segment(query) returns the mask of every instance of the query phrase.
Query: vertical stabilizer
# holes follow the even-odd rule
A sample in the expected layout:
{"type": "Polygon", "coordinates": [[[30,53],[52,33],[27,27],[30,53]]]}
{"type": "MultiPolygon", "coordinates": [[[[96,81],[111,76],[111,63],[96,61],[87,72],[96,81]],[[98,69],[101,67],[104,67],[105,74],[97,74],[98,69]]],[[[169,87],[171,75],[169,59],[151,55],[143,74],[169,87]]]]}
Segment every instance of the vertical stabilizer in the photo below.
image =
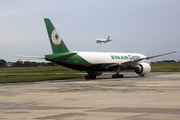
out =
{"type": "Polygon", "coordinates": [[[51,22],[48,18],[44,18],[45,23],[46,25],[47,31],[51,45],[53,53],[60,53],[69,52],[68,48],[67,48],[62,39],[55,28],[51,22]]]}
{"type": "Polygon", "coordinates": [[[109,40],[110,36],[108,36],[107,40],[109,40]]]}

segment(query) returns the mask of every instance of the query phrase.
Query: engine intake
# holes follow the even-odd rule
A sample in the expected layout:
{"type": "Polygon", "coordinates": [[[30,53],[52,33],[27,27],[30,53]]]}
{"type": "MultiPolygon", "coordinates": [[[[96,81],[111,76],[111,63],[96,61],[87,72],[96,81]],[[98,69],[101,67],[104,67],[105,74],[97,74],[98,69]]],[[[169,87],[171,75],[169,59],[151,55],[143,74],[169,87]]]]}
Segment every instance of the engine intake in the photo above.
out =
{"type": "Polygon", "coordinates": [[[151,69],[151,66],[147,63],[141,63],[136,66],[134,71],[138,74],[142,76],[146,75],[146,74],[150,73],[151,69]]]}

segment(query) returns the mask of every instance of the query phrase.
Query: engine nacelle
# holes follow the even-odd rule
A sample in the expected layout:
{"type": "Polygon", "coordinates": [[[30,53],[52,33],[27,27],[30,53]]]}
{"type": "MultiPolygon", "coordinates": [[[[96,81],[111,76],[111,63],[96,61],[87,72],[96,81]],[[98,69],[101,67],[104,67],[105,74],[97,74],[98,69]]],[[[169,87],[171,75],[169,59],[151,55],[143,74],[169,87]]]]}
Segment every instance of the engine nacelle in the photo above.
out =
{"type": "Polygon", "coordinates": [[[135,67],[135,72],[140,75],[143,76],[149,73],[150,73],[151,69],[151,66],[147,63],[144,62],[139,64],[135,67]]]}

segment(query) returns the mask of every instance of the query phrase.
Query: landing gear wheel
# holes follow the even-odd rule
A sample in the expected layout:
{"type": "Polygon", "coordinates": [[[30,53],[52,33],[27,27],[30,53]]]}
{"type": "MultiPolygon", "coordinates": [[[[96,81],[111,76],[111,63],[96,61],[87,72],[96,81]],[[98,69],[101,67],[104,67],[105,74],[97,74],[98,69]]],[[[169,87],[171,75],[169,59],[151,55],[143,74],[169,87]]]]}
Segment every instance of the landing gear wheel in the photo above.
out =
{"type": "Polygon", "coordinates": [[[123,78],[124,77],[123,74],[116,74],[112,75],[112,78],[123,78]]]}
{"type": "Polygon", "coordinates": [[[86,74],[85,79],[96,79],[96,75],[87,75],[86,74]]]}

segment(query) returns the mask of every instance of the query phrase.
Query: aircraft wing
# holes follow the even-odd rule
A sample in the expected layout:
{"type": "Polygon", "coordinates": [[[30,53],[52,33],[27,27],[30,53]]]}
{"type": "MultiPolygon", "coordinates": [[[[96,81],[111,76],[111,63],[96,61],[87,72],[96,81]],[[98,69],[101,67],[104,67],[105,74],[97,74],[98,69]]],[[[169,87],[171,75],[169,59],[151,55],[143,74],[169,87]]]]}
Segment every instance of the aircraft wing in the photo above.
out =
{"type": "Polygon", "coordinates": [[[125,64],[123,65],[128,64],[129,64],[129,65],[138,63],[139,61],[152,59],[153,58],[162,56],[174,53],[178,52],[177,51],[173,51],[173,52],[166,53],[153,56],[146,57],[144,58],[136,59],[134,60],[121,63],[121,64],[125,64]]]}
{"type": "Polygon", "coordinates": [[[141,58],[139,59],[134,60],[121,63],[120,65],[125,66],[132,65],[136,64],[146,58],[141,58]]]}
{"type": "Polygon", "coordinates": [[[178,52],[176,51],[172,51],[174,52],[171,52],[163,54],[153,56],[147,57],[145,58],[148,59],[149,59],[157,57],[166,55],[178,52]]]}
{"type": "Polygon", "coordinates": [[[143,60],[147,60],[157,57],[166,55],[178,52],[176,51],[172,52],[171,52],[163,54],[155,55],[156,56],[151,56],[143,58],[132,60],[128,61],[118,64],[113,64],[106,67],[107,68],[114,67],[123,66],[121,67],[126,67],[130,65],[135,65],[139,62],[143,60]]]}
{"type": "Polygon", "coordinates": [[[138,59],[131,61],[129,61],[118,64],[113,64],[106,67],[106,68],[119,67],[117,66],[126,67],[130,65],[134,65],[138,63],[140,61],[144,59],[145,58],[140,58],[142,59],[138,59]]]}
{"type": "Polygon", "coordinates": [[[121,64],[113,64],[108,66],[105,68],[117,67],[121,64]]]}

